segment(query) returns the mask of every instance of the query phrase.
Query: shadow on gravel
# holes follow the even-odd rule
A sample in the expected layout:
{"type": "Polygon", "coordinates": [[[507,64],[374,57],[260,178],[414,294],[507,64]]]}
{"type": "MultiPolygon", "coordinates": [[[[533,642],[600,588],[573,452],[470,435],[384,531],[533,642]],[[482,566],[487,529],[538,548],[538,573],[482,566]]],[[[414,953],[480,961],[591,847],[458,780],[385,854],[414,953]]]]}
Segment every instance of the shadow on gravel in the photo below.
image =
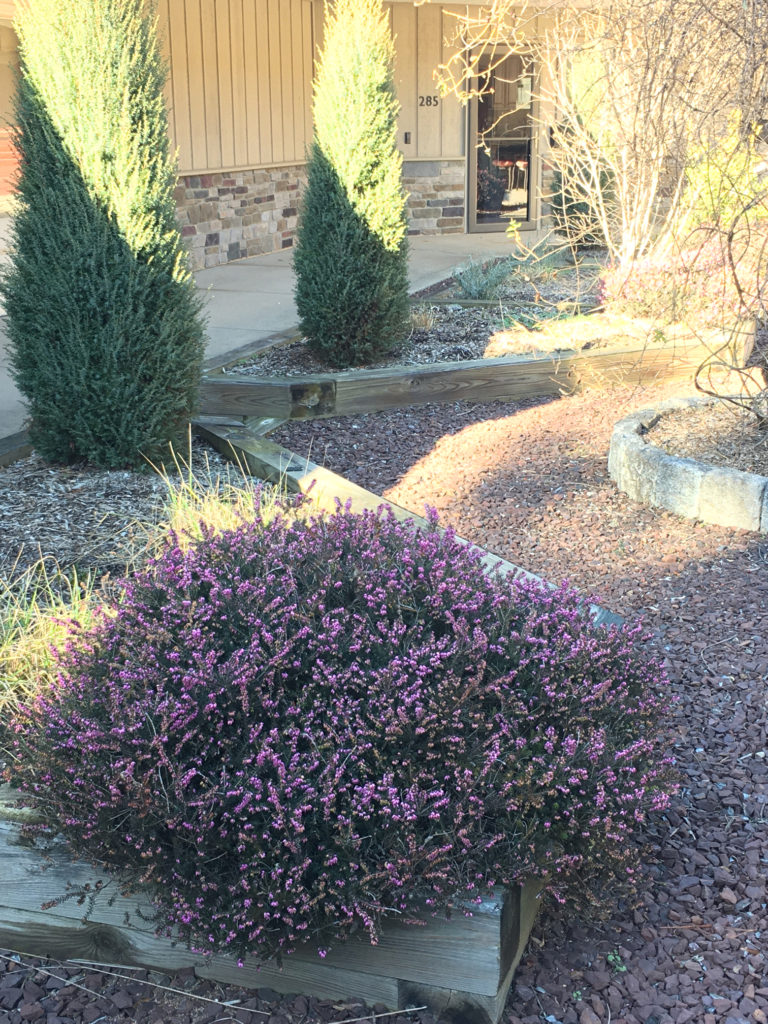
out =
{"type": "Polygon", "coordinates": [[[463,431],[473,424],[485,424],[507,419],[523,410],[559,401],[551,396],[517,402],[432,404],[377,413],[308,421],[294,421],[280,427],[269,435],[270,439],[288,448],[301,458],[315,462],[378,494],[397,485],[444,440],[463,431]]]}

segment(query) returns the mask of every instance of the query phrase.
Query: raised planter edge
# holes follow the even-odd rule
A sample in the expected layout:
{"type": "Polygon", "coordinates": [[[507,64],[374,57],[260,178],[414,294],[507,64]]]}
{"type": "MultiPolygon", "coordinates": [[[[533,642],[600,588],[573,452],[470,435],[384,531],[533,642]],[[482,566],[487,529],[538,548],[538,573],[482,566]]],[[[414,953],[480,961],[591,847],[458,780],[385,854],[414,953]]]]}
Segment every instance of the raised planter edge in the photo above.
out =
{"type": "Polygon", "coordinates": [[[615,425],[611,440],[608,465],[609,474],[620,490],[639,503],[661,508],[687,518],[732,528],[764,533],[768,532],[768,477],[672,455],[648,442],[644,437],[663,413],[709,404],[712,399],[681,398],[669,400],[626,417],[615,425]]]}
{"type": "MultiPolygon", "coordinates": [[[[696,340],[686,344],[679,340],[672,344],[648,344],[642,347],[579,352],[564,350],[551,355],[515,356],[288,377],[262,377],[232,374],[207,375],[201,385],[197,416],[277,417],[287,419],[305,419],[357,414],[435,402],[516,400],[524,398],[577,392],[584,387],[607,381],[635,383],[687,377],[712,350],[712,344],[696,340]]],[[[722,334],[724,344],[730,340],[739,355],[748,352],[754,337],[754,325],[722,334]]]]}

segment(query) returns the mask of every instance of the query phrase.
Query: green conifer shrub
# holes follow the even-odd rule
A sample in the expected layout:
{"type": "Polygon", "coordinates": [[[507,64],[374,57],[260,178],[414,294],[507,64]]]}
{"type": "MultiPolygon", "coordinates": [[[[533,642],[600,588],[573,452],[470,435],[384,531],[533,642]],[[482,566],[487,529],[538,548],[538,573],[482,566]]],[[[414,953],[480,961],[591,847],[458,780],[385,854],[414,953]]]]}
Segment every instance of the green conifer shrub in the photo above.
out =
{"type": "Polygon", "coordinates": [[[397,104],[393,76],[394,51],[387,18],[380,0],[338,0],[326,4],[325,44],[318,63],[314,89],[315,135],[308,158],[308,182],[301,208],[294,261],[297,279],[296,300],[302,329],[312,350],[332,366],[360,365],[398,346],[408,326],[407,231],[404,195],[401,182],[402,158],[396,147],[397,104]]]}
{"type": "Polygon", "coordinates": [[[16,101],[16,144],[21,156],[13,264],[2,280],[14,377],[28,404],[33,444],[44,457],[63,462],[85,459],[109,468],[142,464],[143,457],[156,458],[184,429],[195,403],[204,347],[199,303],[176,225],[174,197],[176,170],[169,148],[163,90],[166,72],[156,39],[154,16],[143,0],[38,0],[20,8],[17,24],[21,62],[16,101]]]}

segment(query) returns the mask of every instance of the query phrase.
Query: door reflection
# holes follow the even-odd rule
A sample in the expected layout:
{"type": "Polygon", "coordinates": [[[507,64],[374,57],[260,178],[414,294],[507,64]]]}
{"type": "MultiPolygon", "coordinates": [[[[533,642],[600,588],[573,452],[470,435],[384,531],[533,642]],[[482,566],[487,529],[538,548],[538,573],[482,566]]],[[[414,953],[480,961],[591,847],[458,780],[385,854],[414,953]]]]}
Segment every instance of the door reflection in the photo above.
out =
{"type": "Polygon", "coordinates": [[[481,74],[481,82],[487,89],[478,101],[476,152],[477,160],[476,221],[478,225],[504,224],[512,219],[526,221],[531,218],[532,92],[532,66],[529,59],[519,55],[510,55],[499,63],[495,60],[489,62],[481,74]]]}

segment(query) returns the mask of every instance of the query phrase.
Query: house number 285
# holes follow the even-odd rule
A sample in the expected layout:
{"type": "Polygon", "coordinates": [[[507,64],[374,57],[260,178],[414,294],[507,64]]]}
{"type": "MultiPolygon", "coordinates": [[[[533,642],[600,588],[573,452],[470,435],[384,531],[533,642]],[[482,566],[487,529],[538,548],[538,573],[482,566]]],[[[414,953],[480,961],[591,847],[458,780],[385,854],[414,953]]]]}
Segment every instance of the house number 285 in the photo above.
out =
{"type": "Polygon", "coordinates": [[[439,105],[439,95],[419,95],[419,106],[422,107],[435,107],[439,105]]]}

